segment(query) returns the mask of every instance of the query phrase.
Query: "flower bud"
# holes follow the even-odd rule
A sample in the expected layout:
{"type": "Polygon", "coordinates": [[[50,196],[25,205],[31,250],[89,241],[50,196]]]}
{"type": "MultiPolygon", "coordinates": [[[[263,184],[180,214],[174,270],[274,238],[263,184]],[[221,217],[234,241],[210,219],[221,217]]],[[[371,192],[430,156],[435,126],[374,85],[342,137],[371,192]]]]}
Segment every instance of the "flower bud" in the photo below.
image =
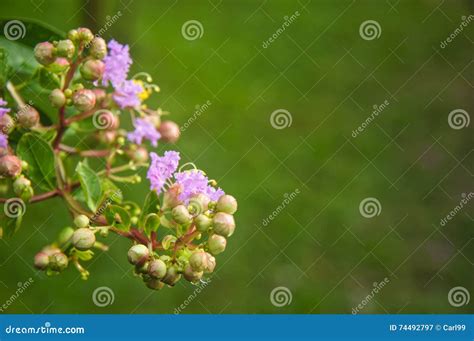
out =
{"type": "Polygon", "coordinates": [[[199,271],[199,272],[194,271],[192,267],[189,264],[185,266],[183,273],[184,278],[190,282],[196,282],[200,280],[201,279],[203,275],[203,271],[199,271]]]}
{"type": "Polygon", "coordinates": [[[107,47],[106,43],[104,39],[99,37],[95,37],[92,41],[90,47],[90,55],[95,58],[98,59],[102,59],[106,56],[107,52],[107,47]]]}
{"type": "Polygon", "coordinates": [[[212,273],[214,271],[216,264],[216,258],[209,254],[207,254],[208,257],[207,262],[207,266],[204,270],[205,273],[212,273]]]}
{"type": "Polygon", "coordinates": [[[180,199],[179,201],[179,195],[181,194],[182,188],[179,184],[174,184],[166,190],[163,195],[163,209],[173,208],[183,203],[180,199]]]}
{"type": "Polygon", "coordinates": [[[43,65],[48,65],[54,62],[55,58],[54,53],[54,45],[49,42],[43,42],[36,45],[34,50],[34,54],[35,58],[38,62],[39,63],[43,65]]]}
{"type": "Polygon", "coordinates": [[[66,104],[66,97],[64,93],[59,89],[55,89],[50,93],[49,98],[49,99],[53,107],[59,108],[66,104]]]}
{"type": "Polygon", "coordinates": [[[135,270],[137,274],[148,274],[149,261],[144,263],[140,265],[136,265],[135,267],[135,270]]]}
{"type": "Polygon", "coordinates": [[[76,216],[74,220],[74,224],[79,228],[84,228],[88,227],[90,222],[88,217],[85,215],[81,214],[81,215],[76,216]]]}
{"type": "Polygon", "coordinates": [[[197,230],[201,232],[207,232],[211,226],[212,224],[212,219],[202,213],[195,218],[195,222],[197,230]]]}
{"type": "Polygon", "coordinates": [[[64,249],[68,247],[71,241],[73,235],[75,231],[74,230],[72,227],[64,227],[60,232],[57,239],[58,245],[62,247],[64,249]]]}
{"type": "Polygon", "coordinates": [[[73,41],[79,40],[78,39],[78,31],[75,29],[73,29],[69,31],[67,36],[69,37],[67,38],[73,41]]]}
{"type": "Polygon", "coordinates": [[[67,59],[60,57],[58,58],[56,58],[54,62],[48,65],[48,70],[52,72],[53,73],[58,74],[62,73],[68,69],[70,65],[69,61],[67,59]]]}
{"type": "Polygon", "coordinates": [[[17,116],[17,121],[20,126],[27,129],[31,128],[37,125],[40,119],[39,114],[37,110],[31,106],[27,105],[25,105],[18,111],[17,116]]]}
{"type": "Polygon", "coordinates": [[[158,279],[152,278],[149,279],[147,279],[145,283],[146,283],[147,287],[154,290],[159,290],[163,288],[165,284],[158,279]]]}
{"type": "Polygon", "coordinates": [[[80,41],[81,40],[87,44],[91,42],[94,38],[94,36],[91,31],[87,28],[82,28],[82,27],[77,29],[77,37],[80,41]]]}
{"type": "Polygon", "coordinates": [[[105,69],[105,65],[101,60],[93,59],[89,59],[83,63],[80,69],[81,74],[83,78],[90,81],[94,81],[99,79],[101,78],[103,74],[105,69]]]}
{"type": "Polygon", "coordinates": [[[141,244],[136,244],[138,245],[134,245],[129,249],[128,254],[128,259],[131,264],[135,265],[139,265],[144,264],[147,260],[149,256],[149,250],[145,245],[141,244]]]}
{"type": "Polygon", "coordinates": [[[158,279],[164,278],[167,273],[167,269],[166,265],[163,261],[159,259],[154,259],[156,260],[151,261],[148,267],[148,274],[152,277],[158,279]]]}
{"type": "Polygon", "coordinates": [[[225,237],[215,234],[211,236],[210,236],[207,243],[208,243],[208,247],[210,252],[214,255],[221,253],[225,250],[227,241],[225,237]]]}
{"type": "Polygon", "coordinates": [[[114,143],[117,137],[117,132],[115,131],[109,131],[105,130],[103,131],[99,131],[97,135],[98,140],[105,144],[110,144],[114,143]]]}
{"type": "Polygon", "coordinates": [[[34,266],[38,269],[43,270],[47,268],[49,264],[49,255],[43,252],[39,252],[35,255],[34,260],[34,266]]]}
{"type": "Polygon", "coordinates": [[[6,114],[4,114],[4,115],[0,117],[0,133],[7,135],[13,130],[14,126],[14,121],[10,115],[6,114]]]}
{"type": "Polygon", "coordinates": [[[233,216],[229,214],[221,212],[219,212],[214,215],[213,222],[214,232],[225,237],[228,237],[232,235],[235,229],[235,222],[233,216]]]}
{"type": "Polygon", "coordinates": [[[72,242],[75,248],[79,250],[84,251],[89,249],[93,246],[96,241],[96,239],[95,235],[93,231],[87,228],[78,228],[74,233],[72,237],[72,242]]]}
{"type": "Polygon", "coordinates": [[[67,268],[68,264],[68,258],[65,254],[61,252],[57,252],[49,257],[49,265],[51,269],[52,270],[60,272],[67,268]]]}
{"type": "Polygon", "coordinates": [[[25,191],[27,187],[31,187],[31,181],[22,175],[23,176],[18,177],[13,183],[13,190],[17,196],[19,196],[25,191]]]}
{"type": "Polygon", "coordinates": [[[173,220],[179,224],[184,225],[191,223],[192,217],[189,212],[187,208],[183,205],[179,205],[175,207],[174,207],[172,211],[173,220]]]}
{"type": "Polygon", "coordinates": [[[208,258],[206,252],[202,251],[197,251],[193,253],[189,259],[189,265],[192,267],[193,271],[199,272],[202,271],[207,268],[208,263],[207,265],[208,258]]]}
{"type": "Polygon", "coordinates": [[[103,89],[95,88],[91,91],[93,91],[96,98],[96,103],[101,103],[106,98],[107,94],[105,90],[103,89]]]}
{"type": "Polygon", "coordinates": [[[217,211],[226,213],[230,214],[234,214],[237,210],[237,202],[235,198],[233,196],[229,195],[223,195],[218,199],[216,207],[217,211]]]}
{"type": "Polygon", "coordinates": [[[164,142],[174,143],[179,139],[180,135],[180,129],[178,125],[175,122],[171,121],[164,121],[159,125],[158,130],[161,135],[161,140],[166,141],[164,142]]]}
{"type": "Polygon", "coordinates": [[[59,41],[56,47],[56,51],[58,56],[64,57],[70,60],[73,56],[75,51],[75,47],[72,41],[68,39],[67,40],[63,40],[59,41]]]}
{"type": "Polygon", "coordinates": [[[162,282],[171,286],[173,286],[178,282],[181,277],[181,276],[178,272],[177,268],[175,266],[171,266],[169,267],[168,268],[165,276],[162,280],[162,282]]]}
{"type": "Polygon", "coordinates": [[[21,172],[21,162],[19,158],[13,155],[6,155],[0,158],[0,175],[6,177],[14,177],[18,176],[21,172]]]}
{"type": "Polygon", "coordinates": [[[93,91],[86,89],[82,89],[77,91],[73,94],[73,102],[76,108],[80,111],[86,111],[91,109],[94,108],[94,107],[96,103],[96,99],[93,91]]]}
{"type": "Polygon", "coordinates": [[[147,149],[141,146],[139,146],[135,148],[130,148],[127,152],[127,154],[131,160],[135,161],[137,163],[143,163],[147,161],[148,159],[148,153],[147,149]]]}
{"type": "Polygon", "coordinates": [[[202,193],[194,195],[190,198],[188,205],[188,211],[194,216],[196,216],[208,210],[208,207],[210,200],[208,196],[202,193]]]}

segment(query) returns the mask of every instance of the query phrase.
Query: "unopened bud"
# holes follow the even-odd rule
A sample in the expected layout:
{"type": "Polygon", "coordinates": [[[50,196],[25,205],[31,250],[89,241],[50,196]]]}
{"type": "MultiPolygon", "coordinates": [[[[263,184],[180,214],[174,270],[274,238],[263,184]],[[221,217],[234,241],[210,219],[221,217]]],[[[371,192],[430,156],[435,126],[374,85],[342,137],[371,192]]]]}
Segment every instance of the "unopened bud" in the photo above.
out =
{"type": "Polygon", "coordinates": [[[64,249],[68,247],[71,242],[72,238],[73,235],[75,231],[74,230],[72,227],[64,227],[60,232],[57,239],[58,245],[62,247],[64,249]]]}
{"type": "Polygon", "coordinates": [[[89,249],[93,246],[96,241],[96,238],[94,232],[88,228],[78,228],[74,233],[72,237],[72,242],[75,248],[79,250],[84,251],[89,249]]]}
{"type": "Polygon", "coordinates": [[[235,222],[233,216],[229,214],[223,212],[219,212],[214,215],[213,222],[214,232],[225,237],[228,237],[232,235],[235,229],[235,222]]]}
{"type": "Polygon", "coordinates": [[[212,273],[214,270],[216,266],[216,258],[209,254],[207,254],[208,257],[207,262],[207,266],[204,270],[205,273],[212,273]]]}
{"type": "Polygon", "coordinates": [[[145,283],[146,283],[147,287],[154,290],[159,290],[163,288],[165,284],[158,279],[152,278],[149,279],[147,279],[145,283]]]}
{"type": "Polygon", "coordinates": [[[13,130],[14,126],[14,121],[10,115],[6,114],[4,114],[4,115],[0,117],[0,133],[7,135],[13,130]]]}
{"type": "Polygon", "coordinates": [[[234,214],[237,210],[238,205],[236,200],[233,196],[229,195],[223,195],[218,199],[216,207],[217,211],[226,213],[230,214],[234,214]]]}
{"type": "Polygon", "coordinates": [[[178,125],[175,122],[171,121],[164,121],[159,125],[158,130],[161,135],[161,140],[166,141],[164,142],[174,143],[179,139],[180,135],[180,129],[178,125]]]}
{"type": "Polygon", "coordinates": [[[98,59],[102,59],[106,56],[107,52],[107,47],[106,43],[104,39],[99,37],[95,37],[92,41],[90,47],[90,55],[95,58],[98,59]]]}
{"type": "Polygon", "coordinates": [[[143,163],[147,161],[148,159],[148,152],[146,148],[141,146],[137,146],[139,147],[127,149],[127,154],[131,160],[135,161],[137,163],[143,163]]]}
{"type": "Polygon", "coordinates": [[[147,274],[148,272],[149,262],[145,262],[145,263],[138,265],[135,266],[136,273],[139,274],[147,274]]]}
{"type": "Polygon", "coordinates": [[[94,36],[91,31],[87,28],[82,28],[82,27],[77,29],[77,38],[87,44],[91,42],[93,40],[94,36]]]}
{"type": "Polygon", "coordinates": [[[65,105],[66,101],[66,97],[64,93],[59,89],[55,89],[50,93],[49,98],[49,99],[53,107],[59,108],[65,105]]]}
{"type": "Polygon", "coordinates": [[[26,190],[27,187],[31,187],[31,181],[22,175],[23,176],[18,177],[13,183],[13,190],[17,196],[20,196],[22,192],[26,190]]]}
{"type": "Polygon", "coordinates": [[[167,267],[165,263],[161,260],[159,259],[155,259],[149,263],[148,272],[149,275],[154,278],[159,279],[164,278],[167,272],[167,267]]]}
{"type": "Polygon", "coordinates": [[[179,184],[176,183],[167,189],[163,195],[163,209],[173,208],[183,203],[180,199],[179,201],[179,195],[181,194],[182,188],[179,184]]]}
{"type": "Polygon", "coordinates": [[[187,208],[183,205],[179,205],[175,207],[174,207],[172,211],[172,215],[174,220],[175,221],[179,224],[185,225],[190,223],[192,219],[192,217],[189,212],[187,208]]]}
{"type": "Polygon", "coordinates": [[[21,162],[19,158],[13,155],[6,155],[0,158],[0,175],[6,177],[14,177],[18,176],[21,172],[21,162]]]}
{"type": "Polygon", "coordinates": [[[54,62],[48,65],[48,70],[52,72],[53,73],[58,74],[62,73],[68,69],[70,65],[69,61],[65,58],[59,57],[60,58],[56,58],[54,62]]]}
{"type": "Polygon", "coordinates": [[[43,65],[48,65],[54,62],[55,61],[54,50],[54,45],[49,42],[44,42],[37,44],[34,50],[34,54],[35,58],[38,62],[39,63],[43,65]]]}
{"type": "Polygon", "coordinates": [[[29,105],[25,105],[18,111],[17,116],[17,121],[20,126],[27,129],[31,128],[37,125],[38,124],[40,119],[38,111],[36,109],[29,105]]]}
{"type": "Polygon", "coordinates": [[[75,29],[73,29],[68,32],[68,38],[73,41],[79,40],[78,39],[78,31],[75,29]]]}
{"type": "Polygon", "coordinates": [[[74,220],[74,224],[79,228],[83,228],[88,227],[90,222],[88,217],[85,215],[81,214],[81,215],[76,216],[74,220]]]}
{"type": "Polygon", "coordinates": [[[83,89],[76,91],[73,96],[73,102],[76,108],[80,111],[86,111],[91,109],[94,108],[94,107],[96,103],[96,99],[93,91],[86,89],[83,89]]]}
{"type": "Polygon", "coordinates": [[[165,276],[162,280],[162,282],[171,286],[173,286],[178,282],[181,277],[181,276],[178,272],[177,268],[175,266],[171,266],[169,267],[168,268],[165,276]]]}
{"type": "Polygon", "coordinates": [[[207,268],[207,262],[208,258],[206,252],[201,251],[197,251],[193,253],[189,259],[189,263],[193,270],[198,272],[202,271],[207,268]]]}
{"type": "Polygon", "coordinates": [[[138,245],[134,245],[129,249],[128,254],[128,259],[131,264],[136,265],[140,265],[146,262],[149,256],[149,248],[142,244],[136,244],[138,245]]]}
{"type": "Polygon", "coordinates": [[[207,216],[203,214],[199,214],[195,219],[195,223],[198,231],[203,232],[207,232],[211,226],[212,224],[212,219],[207,216]]]}
{"type": "Polygon", "coordinates": [[[210,198],[206,195],[202,193],[200,193],[192,196],[189,201],[188,208],[189,212],[194,216],[196,216],[208,210],[208,206],[210,201],[210,198]]]}
{"type": "Polygon", "coordinates": [[[90,81],[94,81],[99,79],[101,78],[103,74],[105,69],[105,65],[101,60],[95,59],[89,59],[83,63],[80,69],[81,74],[83,78],[90,81]]]}
{"type": "Polygon", "coordinates": [[[67,40],[63,40],[59,41],[56,47],[57,55],[63,57],[70,59],[73,57],[75,51],[75,47],[72,41],[68,39],[67,40]]]}
{"type": "Polygon", "coordinates": [[[193,283],[198,281],[202,278],[203,274],[203,271],[199,271],[199,272],[193,270],[193,268],[188,264],[187,264],[184,269],[183,274],[184,278],[190,282],[194,282],[193,283]]]}
{"type": "Polygon", "coordinates": [[[34,260],[34,266],[38,269],[43,270],[47,268],[49,264],[49,255],[43,252],[39,252],[35,255],[34,260]]]}
{"type": "Polygon", "coordinates": [[[226,238],[222,236],[215,234],[214,234],[208,238],[208,247],[210,252],[214,255],[221,253],[225,250],[227,242],[226,238]]]}
{"type": "Polygon", "coordinates": [[[107,94],[105,90],[103,89],[95,88],[92,90],[94,93],[96,98],[96,102],[99,103],[100,103],[105,99],[107,94]]]}
{"type": "Polygon", "coordinates": [[[51,269],[52,270],[60,272],[67,268],[68,264],[68,258],[65,254],[61,252],[57,252],[49,257],[49,265],[51,269]]]}

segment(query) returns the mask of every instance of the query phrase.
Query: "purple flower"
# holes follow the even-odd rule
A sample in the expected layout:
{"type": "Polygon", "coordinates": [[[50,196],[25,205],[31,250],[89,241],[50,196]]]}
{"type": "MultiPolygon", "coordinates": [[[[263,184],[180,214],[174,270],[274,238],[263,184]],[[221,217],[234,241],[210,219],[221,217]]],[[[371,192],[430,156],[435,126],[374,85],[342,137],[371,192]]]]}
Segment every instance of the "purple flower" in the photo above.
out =
{"type": "Polygon", "coordinates": [[[179,163],[180,157],[179,153],[174,151],[166,151],[162,157],[159,156],[155,153],[150,153],[151,160],[151,164],[148,170],[147,175],[151,185],[150,187],[152,190],[156,190],[158,194],[159,194],[167,179],[169,179],[177,169],[179,163]]]}
{"type": "Polygon", "coordinates": [[[209,197],[211,201],[216,201],[223,195],[225,195],[225,192],[220,188],[215,188],[211,186],[207,186],[207,188],[205,194],[209,197]]]}
{"type": "Polygon", "coordinates": [[[176,181],[182,187],[182,191],[179,197],[180,200],[187,203],[190,198],[191,197],[196,194],[202,193],[206,194],[208,185],[208,179],[201,170],[190,170],[174,174],[176,181]]]}
{"type": "Polygon", "coordinates": [[[120,45],[116,40],[111,40],[108,44],[108,48],[109,50],[108,55],[104,58],[105,68],[104,73],[102,79],[102,83],[105,87],[109,81],[115,89],[123,84],[127,78],[128,74],[132,60],[129,53],[129,49],[128,45],[120,45]]]}
{"type": "Polygon", "coordinates": [[[134,124],[135,130],[127,134],[128,139],[132,142],[138,144],[142,144],[142,139],[146,139],[150,140],[151,144],[155,147],[157,146],[157,141],[161,138],[161,134],[157,130],[154,125],[145,119],[139,118],[134,120],[134,124]]]}
{"type": "Polygon", "coordinates": [[[10,112],[10,109],[8,108],[2,108],[2,106],[6,106],[7,104],[6,100],[5,102],[1,97],[0,99],[0,118],[2,118],[6,113],[10,112]]]}
{"type": "Polygon", "coordinates": [[[8,138],[5,134],[1,133],[0,134],[0,148],[7,148],[8,144],[8,138]]]}
{"type": "Polygon", "coordinates": [[[138,83],[131,80],[127,80],[115,87],[115,91],[113,95],[114,100],[122,109],[127,108],[134,108],[140,106],[141,102],[139,95],[144,91],[143,87],[138,83]]]}

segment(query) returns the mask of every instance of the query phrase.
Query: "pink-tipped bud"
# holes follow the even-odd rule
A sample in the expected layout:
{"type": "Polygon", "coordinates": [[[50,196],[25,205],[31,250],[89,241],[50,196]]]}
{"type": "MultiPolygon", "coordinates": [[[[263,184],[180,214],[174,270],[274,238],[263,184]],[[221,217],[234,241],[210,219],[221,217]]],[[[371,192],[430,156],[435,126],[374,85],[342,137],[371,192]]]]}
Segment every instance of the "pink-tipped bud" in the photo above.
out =
{"type": "Polygon", "coordinates": [[[65,254],[61,252],[57,252],[49,257],[49,265],[52,270],[60,272],[67,268],[68,264],[68,258],[65,254]]]}
{"type": "Polygon", "coordinates": [[[13,155],[6,155],[0,158],[0,175],[6,177],[14,177],[18,176],[21,172],[22,169],[21,160],[17,157],[13,155]]]}
{"type": "Polygon", "coordinates": [[[0,133],[7,135],[12,131],[15,125],[14,121],[10,115],[6,114],[4,114],[4,115],[0,117],[0,133]]]}
{"type": "Polygon", "coordinates": [[[48,65],[48,70],[52,72],[53,73],[59,74],[64,72],[69,68],[70,64],[68,60],[65,58],[59,57],[57,58],[56,58],[54,62],[48,65]]]}
{"type": "Polygon", "coordinates": [[[199,272],[193,270],[193,269],[189,264],[185,266],[183,273],[184,278],[190,282],[195,283],[193,282],[197,282],[202,278],[203,274],[203,271],[199,271],[199,272]]]}
{"type": "Polygon", "coordinates": [[[222,236],[215,234],[214,234],[208,238],[208,247],[210,252],[214,255],[221,253],[225,250],[227,242],[226,238],[222,236]]]}
{"type": "Polygon", "coordinates": [[[35,255],[34,260],[34,266],[38,269],[43,270],[47,268],[49,264],[49,256],[47,253],[41,252],[39,252],[35,255]]]}
{"type": "Polygon", "coordinates": [[[228,237],[232,235],[235,229],[235,222],[233,216],[229,214],[223,212],[219,212],[214,216],[213,221],[214,232],[225,237],[228,237]]]}
{"type": "Polygon", "coordinates": [[[148,152],[146,148],[141,146],[137,146],[136,148],[131,148],[127,150],[127,154],[131,160],[135,161],[137,163],[143,163],[147,161],[148,159],[148,152]]]}
{"type": "Polygon", "coordinates": [[[178,184],[174,184],[164,193],[163,198],[163,209],[173,208],[177,206],[182,204],[182,200],[179,200],[179,196],[182,190],[181,186],[178,184]]]}
{"type": "Polygon", "coordinates": [[[141,244],[136,244],[138,245],[134,245],[129,249],[128,254],[128,259],[131,264],[136,265],[140,265],[144,264],[147,260],[149,256],[149,250],[145,245],[141,244]]]}
{"type": "Polygon", "coordinates": [[[94,232],[88,228],[80,228],[74,232],[72,236],[72,243],[76,249],[83,251],[90,249],[94,244],[96,242],[96,238],[94,232]]]}
{"type": "Polygon", "coordinates": [[[35,58],[38,62],[39,63],[43,65],[48,65],[54,62],[55,61],[54,48],[53,44],[49,42],[44,42],[37,44],[34,50],[34,54],[35,58]]]}
{"type": "Polygon", "coordinates": [[[96,102],[96,98],[94,92],[90,90],[86,89],[82,89],[77,91],[73,94],[73,102],[76,108],[80,111],[86,111],[91,109],[95,107],[96,102]]]}
{"type": "Polygon", "coordinates": [[[158,279],[164,278],[167,272],[167,267],[165,263],[163,261],[159,259],[155,259],[149,263],[148,270],[148,274],[152,277],[158,279]]]}
{"type": "Polygon", "coordinates": [[[57,43],[56,49],[57,55],[65,58],[70,59],[73,57],[75,51],[75,47],[73,42],[71,40],[67,39],[66,40],[62,40],[57,43]]]}
{"type": "Polygon", "coordinates": [[[161,139],[166,142],[173,143],[177,142],[180,136],[180,129],[178,125],[175,122],[171,121],[164,121],[159,125],[158,130],[161,135],[161,139]]]}
{"type": "Polygon", "coordinates": [[[105,68],[105,64],[100,60],[96,59],[89,59],[83,63],[80,69],[81,74],[84,79],[91,81],[99,80],[102,76],[104,72],[105,68]]]}
{"type": "Polygon", "coordinates": [[[29,129],[35,126],[39,123],[40,117],[38,112],[36,109],[29,105],[25,105],[18,111],[17,116],[17,121],[20,126],[24,128],[29,129]]]}
{"type": "Polygon", "coordinates": [[[218,199],[216,207],[217,211],[226,213],[230,214],[234,214],[237,210],[238,206],[236,199],[233,196],[229,195],[223,195],[218,199]]]}
{"type": "Polygon", "coordinates": [[[189,259],[189,265],[192,267],[193,271],[199,272],[202,271],[207,268],[208,264],[207,263],[208,260],[207,253],[203,251],[197,251],[193,253],[189,259]]]}

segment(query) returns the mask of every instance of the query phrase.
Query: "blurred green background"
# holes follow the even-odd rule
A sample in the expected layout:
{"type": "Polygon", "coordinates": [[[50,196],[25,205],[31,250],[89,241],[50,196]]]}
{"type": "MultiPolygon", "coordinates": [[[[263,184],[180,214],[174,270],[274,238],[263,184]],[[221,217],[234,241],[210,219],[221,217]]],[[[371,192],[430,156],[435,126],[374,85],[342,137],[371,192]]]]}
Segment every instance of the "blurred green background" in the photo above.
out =
{"type": "MultiPolygon", "coordinates": [[[[83,25],[98,31],[120,11],[120,18],[107,29],[103,37],[129,44],[134,61],[132,72],[148,71],[163,90],[150,101],[172,113],[171,118],[182,125],[192,117],[197,105],[212,103],[184,132],[176,147],[187,161],[193,161],[239,200],[236,234],[229,240],[227,251],[217,257],[217,271],[210,284],[187,305],[183,313],[349,313],[373,290],[373,284],[388,278],[388,284],[362,309],[360,313],[473,313],[473,300],[457,308],[449,303],[448,292],[459,285],[474,295],[473,202],[464,207],[445,227],[439,221],[459,204],[463,194],[473,193],[473,123],[463,129],[452,129],[448,123],[449,112],[463,108],[472,117],[474,23],[470,22],[444,49],[440,45],[473,11],[473,1],[334,1],[330,0],[266,1],[52,1],[2,0],[0,14],[9,18],[36,18],[65,31],[83,25]],[[372,218],[362,217],[358,205],[367,197],[375,197],[381,204],[380,214],[372,218]],[[183,38],[182,25],[190,19],[202,23],[202,36],[194,41],[183,38]],[[358,31],[365,20],[378,21],[380,37],[365,41],[358,31]],[[292,124],[282,129],[272,128],[270,117],[278,108],[288,111],[292,124]],[[293,299],[280,308],[271,303],[270,295],[276,287],[286,287],[293,299]],[[374,106],[386,102],[390,104],[355,138],[350,134],[370,116],[374,106]],[[278,209],[285,197],[297,189],[299,193],[283,210],[278,209]],[[276,32],[292,14],[297,16],[280,34],[276,32]],[[267,225],[263,221],[276,209],[280,213],[267,225]],[[274,34],[278,37],[265,48],[263,44],[274,34]]],[[[6,301],[15,291],[18,283],[33,278],[34,282],[5,312],[10,313],[173,313],[196,289],[182,280],[175,288],[152,292],[134,276],[125,256],[130,242],[114,236],[109,237],[110,252],[99,254],[88,266],[92,276],[84,283],[74,269],[51,279],[32,268],[32,257],[71,220],[60,200],[56,199],[29,206],[23,227],[12,240],[0,240],[0,301],[6,301]],[[102,308],[93,304],[92,292],[103,285],[114,290],[114,303],[102,308]]],[[[144,181],[139,187],[125,189],[126,195],[141,202],[149,184],[144,181]]],[[[159,146],[159,152],[171,146],[159,146]]]]}

